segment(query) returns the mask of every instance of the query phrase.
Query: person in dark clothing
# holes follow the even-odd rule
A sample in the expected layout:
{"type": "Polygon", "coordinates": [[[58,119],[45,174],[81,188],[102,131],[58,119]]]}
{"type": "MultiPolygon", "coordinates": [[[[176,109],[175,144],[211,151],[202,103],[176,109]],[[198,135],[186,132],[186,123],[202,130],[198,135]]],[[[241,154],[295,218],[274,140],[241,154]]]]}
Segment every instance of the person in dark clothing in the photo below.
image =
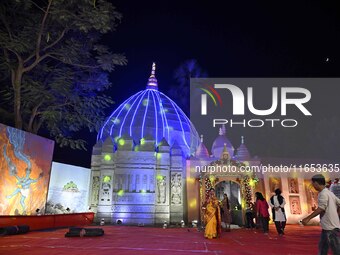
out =
{"type": "Polygon", "coordinates": [[[284,235],[284,231],[286,224],[286,217],[284,208],[285,204],[286,203],[284,197],[280,194],[282,193],[280,189],[276,189],[275,191],[275,195],[270,198],[269,204],[272,208],[272,216],[275,223],[276,229],[279,235],[284,235]]]}
{"type": "Polygon", "coordinates": [[[262,227],[264,234],[268,234],[269,230],[269,216],[270,216],[268,211],[269,207],[261,192],[257,192],[255,193],[256,199],[256,206],[257,216],[262,227]]]}
{"type": "Polygon", "coordinates": [[[254,204],[251,202],[250,201],[247,205],[246,212],[246,228],[255,228],[254,217],[255,212],[254,211],[254,204]]]}

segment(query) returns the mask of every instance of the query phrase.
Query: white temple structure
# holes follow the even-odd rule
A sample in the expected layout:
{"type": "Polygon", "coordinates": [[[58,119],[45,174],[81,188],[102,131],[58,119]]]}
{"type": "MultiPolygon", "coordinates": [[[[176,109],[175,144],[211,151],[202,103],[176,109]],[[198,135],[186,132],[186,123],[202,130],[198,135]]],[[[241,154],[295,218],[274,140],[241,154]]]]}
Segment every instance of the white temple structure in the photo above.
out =
{"type": "Polygon", "coordinates": [[[155,75],[155,64],[153,64],[152,71],[145,90],[139,92],[129,98],[118,107],[108,119],[98,135],[98,141],[93,150],[92,159],[92,180],[91,185],[92,193],[90,205],[96,212],[97,219],[104,218],[106,222],[118,222],[133,224],[154,224],[166,222],[180,222],[184,217],[186,201],[185,190],[186,159],[193,153],[192,148],[197,148],[199,141],[199,137],[193,125],[176,103],[158,90],[158,84],[155,75]]]}
{"type": "MultiPolygon", "coordinates": [[[[153,63],[152,71],[145,90],[140,91],[127,99],[108,117],[104,125],[98,134],[97,143],[93,148],[91,170],[90,198],[89,205],[96,214],[97,221],[103,219],[108,223],[137,224],[160,224],[166,222],[179,224],[182,220],[189,222],[202,219],[201,206],[205,199],[205,193],[209,188],[214,187],[218,198],[222,198],[223,194],[227,193],[231,203],[233,223],[243,226],[246,203],[254,200],[254,192],[261,191],[268,200],[275,189],[280,187],[286,200],[286,212],[289,223],[295,223],[315,209],[317,198],[317,194],[311,185],[310,178],[314,173],[302,175],[247,173],[198,173],[195,169],[195,165],[206,166],[226,166],[231,165],[238,168],[242,166],[256,167],[268,164],[284,164],[300,166],[303,160],[297,162],[293,159],[280,159],[252,157],[246,145],[244,137],[241,137],[240,145],[236,150],[227,137],[225,126],[221,127],[212,146],[210,154],[204,143],[203,137],[199,137],[198,133],[187,117],[174,101],[158,90],[158,84],[155,74],[156,67],[153,63]]],[[[329,178],[335,178],[334,173],[325,176],[329,178]]]]}

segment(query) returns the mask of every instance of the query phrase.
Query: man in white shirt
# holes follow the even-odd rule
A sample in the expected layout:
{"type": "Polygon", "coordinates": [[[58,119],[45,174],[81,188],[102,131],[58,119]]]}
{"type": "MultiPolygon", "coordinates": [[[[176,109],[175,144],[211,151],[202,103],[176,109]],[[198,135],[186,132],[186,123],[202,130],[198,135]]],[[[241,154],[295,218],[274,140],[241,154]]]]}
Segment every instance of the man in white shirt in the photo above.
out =
{"type": "Polygon", "coordinates": [[[313,218],[319,215],[321,219],[320,221],[322,229],[321,237],[319,243],[319,255],[327,255],[329,247],[331,249],[334,255],[340,255],[340,240],[339,236],[340,226],[340,222],[337,211],[337,208],[340,207],[340,199],[338,198],[330,191],[325,187],[326,182],[324,176],[319,174],[312,177],[312,184],[315,189],[319,192],[318,199],[318,208],[312,213],[301,221],[304,226],[313,218]]]}

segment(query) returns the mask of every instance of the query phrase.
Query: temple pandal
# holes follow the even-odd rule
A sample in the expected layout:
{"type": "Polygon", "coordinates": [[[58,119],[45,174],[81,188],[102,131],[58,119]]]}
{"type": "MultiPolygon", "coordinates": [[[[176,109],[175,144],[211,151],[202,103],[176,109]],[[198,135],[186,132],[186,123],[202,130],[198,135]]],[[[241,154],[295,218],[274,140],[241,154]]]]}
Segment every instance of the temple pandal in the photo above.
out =
{"type": "Polygon", "coordinates": [[[93,149],[91,170],[90,199],[89,204],[96,214],[96,221],[104,220],[111,223],[134,224],[160,224],[165,222],[177,224],[183,220],[188,222],[201,220],[201,209],[207,190],[215,188],[217,197],[221,200],[224,193],[228,194],[231,205],[233,224],[243,225],[246,203],[253,201],[255,192],[262,192],[268,200],[276,188],[280,188],[286,200],[286,211],[288,223],[295,224],[316,208],[317,193],[312,186],[310,179],[316,172],[308,165],[313,163],[326,164],[323,169],[327,171],[326,178],[334,180],[336,172],[329,172],[330,162],[306,160],[252,157],[242,136],[239,148],[235,149],[227,137],[226,127],[221,126],[211,149],[210,153],[192,123],[174,101],[158,90],[158,84],[155,74],[156,67],[153,63],[152,71],[145,90],[140,91],[126,100],[113,112],[99,132],[97,142],[93,149]]]}

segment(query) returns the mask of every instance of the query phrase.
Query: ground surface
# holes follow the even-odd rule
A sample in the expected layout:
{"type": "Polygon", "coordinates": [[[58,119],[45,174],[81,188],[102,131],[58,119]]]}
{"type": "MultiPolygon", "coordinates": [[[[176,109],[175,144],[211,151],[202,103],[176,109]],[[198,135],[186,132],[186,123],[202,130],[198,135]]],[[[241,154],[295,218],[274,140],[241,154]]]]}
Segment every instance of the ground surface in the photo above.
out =
{"type": "Polygon", "coordinates": [[[58,255],[62,254],[85,255],[89,254],[93,255],[116,254],[122,255],[129,254],[145,254],[149,255],[158,254],[164,255],[171,254],[227,254],[231,255],[235,254],[246,255],[250,254],[263,255],[269,254],[278,255],[282,254],[307,255],[317,254],[317,247],[320,231],[320,227],[309,226],[311,227],[293,226],[288,225],[286,229],[286,235],[283,237],[278,237],[272,225],[268,237],[260,232],[243,229],[233,230],[230,232],[224,232],[219,239],[208,240],[203,237],[203,233],[191,228],[168,228],[168,229],[145,227],[119,226],[104,226],[105,235],[101,237],[90,238],[86,237],[65,238],[64,235],[68,229],[61,229],[46,231],[35,231],[22,235],[0,237],[0,254],[21,255],[58,255]]]}

